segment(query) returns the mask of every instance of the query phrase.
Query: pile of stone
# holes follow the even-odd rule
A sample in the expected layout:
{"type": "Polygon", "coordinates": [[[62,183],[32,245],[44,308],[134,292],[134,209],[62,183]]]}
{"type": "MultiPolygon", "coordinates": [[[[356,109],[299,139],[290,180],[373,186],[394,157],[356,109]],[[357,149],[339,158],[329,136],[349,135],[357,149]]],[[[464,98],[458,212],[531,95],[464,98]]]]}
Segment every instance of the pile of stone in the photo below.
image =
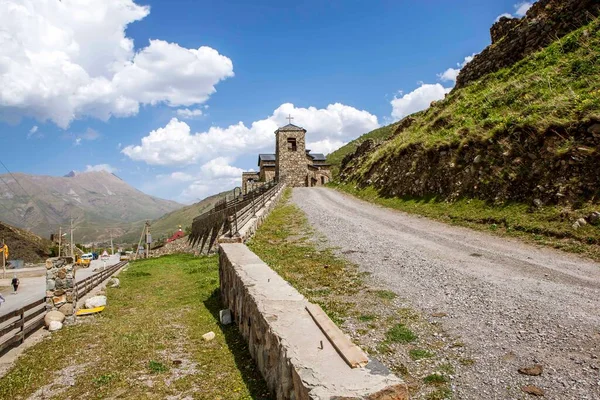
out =
{"type": "Polygon", "coordinates": [[[580,218],[576,221],[573,223],[572,228],[577,229],[588,224],[588,223],[592,225],[600,225],[600,212],[597,211],[590,214],[590,215],[585,218],[580,218]]]}
{"type": "Polygon", "coordinates": [[[75,284],[75,266],[71,257],[57,257],[46,260],[46,308],[48,312],[45,317],[45,323],[50,331],[61,329],[65,320],[72,321],[77,299],[75,284]]]}

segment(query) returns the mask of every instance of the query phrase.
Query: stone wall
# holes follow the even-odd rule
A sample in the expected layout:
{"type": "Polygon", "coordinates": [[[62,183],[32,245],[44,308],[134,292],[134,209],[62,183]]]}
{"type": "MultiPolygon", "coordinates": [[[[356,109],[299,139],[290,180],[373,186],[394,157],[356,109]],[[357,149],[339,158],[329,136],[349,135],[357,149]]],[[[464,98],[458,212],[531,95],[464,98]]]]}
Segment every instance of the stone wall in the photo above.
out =
{"type": "Polygon", "coordinates": [[[76,307],[77,295],[75,285],[75,275],[76,269],[71,257],[62,257],[60,258],[51,258],[46,261],[46,307],[48,311],[57,310],[61,312],[67,317],[72,317],[76,307]]]}
{"type": "Polygon", "coordinates": [[[275,180],[275,169],[274,165],[273,167],[268,166],[261,169],[260,174],[260,180],[264,182],[271,182],[275,180]]]}
{"type": "Polygon", "coordinates": [[[512,65],[529,55],[547,46],[555,40],[588,23],[600,14],[600,6],[598,0],[538,0],[522,19],[515,19],[503,18],[491,27],[492,44],[485,49],[463,68],[457,78],[456,88],[462,87],[488,74],[512,65]]]}
{"type": "MultiPolygon", "coordinates": [[[[159,257],[164,255],[177,254],[192,254],[196,256],[200,256],[199,247],[197,246],[191,246],[189,243],[189,239],[187,235],[182,238],[175,240],[160,247],[150,251],[150,255],[153,257],[159,257]]],[[[206,248],[204,252],[206,254],[206,248]]]]}
{"type": "Polygon", "coordinates": [[[294,130],[285,130],[281,128],[276,131],[276,154],[277,166],[276,179],[280,179],[290,187],[301,187],[306,186],[307,168],[305,149],[305,130],[299,128],[294,130]],[[296,151],[288,150],[288,139],[296,138],[296,151]]]}
{"type": "Polygon", "coordinates": [[[243,172],[242,175],[242,184],[241,182],[242,193],[244,194],[248,193],[251,189],[250,185],[249,184],[249,180],[251,180],[255,182],[259,181],[260,177],[258,172],[243,172]]]}
{"type": "Polygon", "coordinates": [[[269,389],[278,400],[338,399],[355,400],[399,400],[408,398],[407,388],[401,380],[375,363],[371,363],[364,368],[352,368],[342,359],[306,310],[308,301],[243,244],[221,244],[219,249],[220,265],[219,271],[221,295],[224,305],[231,310],[233,319],[248,344],[249,350],[264,378],[269,389]]]}

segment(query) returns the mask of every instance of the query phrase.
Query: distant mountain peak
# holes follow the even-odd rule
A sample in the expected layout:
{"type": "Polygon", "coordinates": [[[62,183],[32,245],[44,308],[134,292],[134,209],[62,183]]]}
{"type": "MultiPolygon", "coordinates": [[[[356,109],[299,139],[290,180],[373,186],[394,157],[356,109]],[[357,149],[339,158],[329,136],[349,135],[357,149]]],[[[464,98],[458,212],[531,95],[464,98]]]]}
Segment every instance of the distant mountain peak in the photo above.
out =
{"type": "Polygon", "coordinates": [[[74,177],[79,174],[78,173],[78,172],[74,170],[71,170],[70,172],[63,176],[66,177],[74,177]]]}

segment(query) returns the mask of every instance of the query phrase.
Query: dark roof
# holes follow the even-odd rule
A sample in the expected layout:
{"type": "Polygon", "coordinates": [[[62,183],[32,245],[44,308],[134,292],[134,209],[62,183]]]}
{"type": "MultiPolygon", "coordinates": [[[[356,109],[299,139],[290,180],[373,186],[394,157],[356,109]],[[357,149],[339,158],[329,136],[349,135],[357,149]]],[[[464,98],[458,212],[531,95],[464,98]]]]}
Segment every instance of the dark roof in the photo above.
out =
{"type": "Polygon", "coordinates": [[[261,161],[265,162],[266,163],[274,163],[276,162],[276,158],[275,154],[259,154],[258,161],[257,165],[260,166],[261,161]]]}
{"type": "Polygon", "coordinates": [[[292,124],[288,124],[284,126],[277,129],[275,132],[282,131],[302,131],[306,132],[306,130],[302,128],[292,124]]]}
{"type": "Polygon", "coordinates": [[[326,161],[326,156],[320,153],[310,153],[309,155],[313,160],[314,161],[326,161]]]}
{"type": "Polygon", "coordinates": [[[259,161],[275,161],[276,159],[276,155],[274,154],[259,154],[259,161]]]}

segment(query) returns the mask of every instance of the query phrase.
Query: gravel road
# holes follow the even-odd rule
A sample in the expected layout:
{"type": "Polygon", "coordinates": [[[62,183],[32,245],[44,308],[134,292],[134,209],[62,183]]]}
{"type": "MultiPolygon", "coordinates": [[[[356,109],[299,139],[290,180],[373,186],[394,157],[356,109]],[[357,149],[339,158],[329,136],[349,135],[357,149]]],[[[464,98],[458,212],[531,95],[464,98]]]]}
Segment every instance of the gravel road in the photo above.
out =
{"type": "Polygon", "coordinates": [[[458,366],[455,376],[455,399],[524,399],[533,397],[520,391],[523,385],[534,385],[543,389],[547,399],[600,399],[600,264],[550,249],[536,247],[514,240],[440,223],[424,218],[379,207],[333,190],[324,188],[295,188],[292,199],[306,214],[313,227],[363,270],[370,272],[378,284],[392,290],[410,302],[415,309],[427,314],[443,312],[449,315],[442,319],[444,329],[461,338],[475,362],[473,366],[458,366]],[[539,376],[521,375],[517,369],[540,363],[544,372],[539,376]]]}

